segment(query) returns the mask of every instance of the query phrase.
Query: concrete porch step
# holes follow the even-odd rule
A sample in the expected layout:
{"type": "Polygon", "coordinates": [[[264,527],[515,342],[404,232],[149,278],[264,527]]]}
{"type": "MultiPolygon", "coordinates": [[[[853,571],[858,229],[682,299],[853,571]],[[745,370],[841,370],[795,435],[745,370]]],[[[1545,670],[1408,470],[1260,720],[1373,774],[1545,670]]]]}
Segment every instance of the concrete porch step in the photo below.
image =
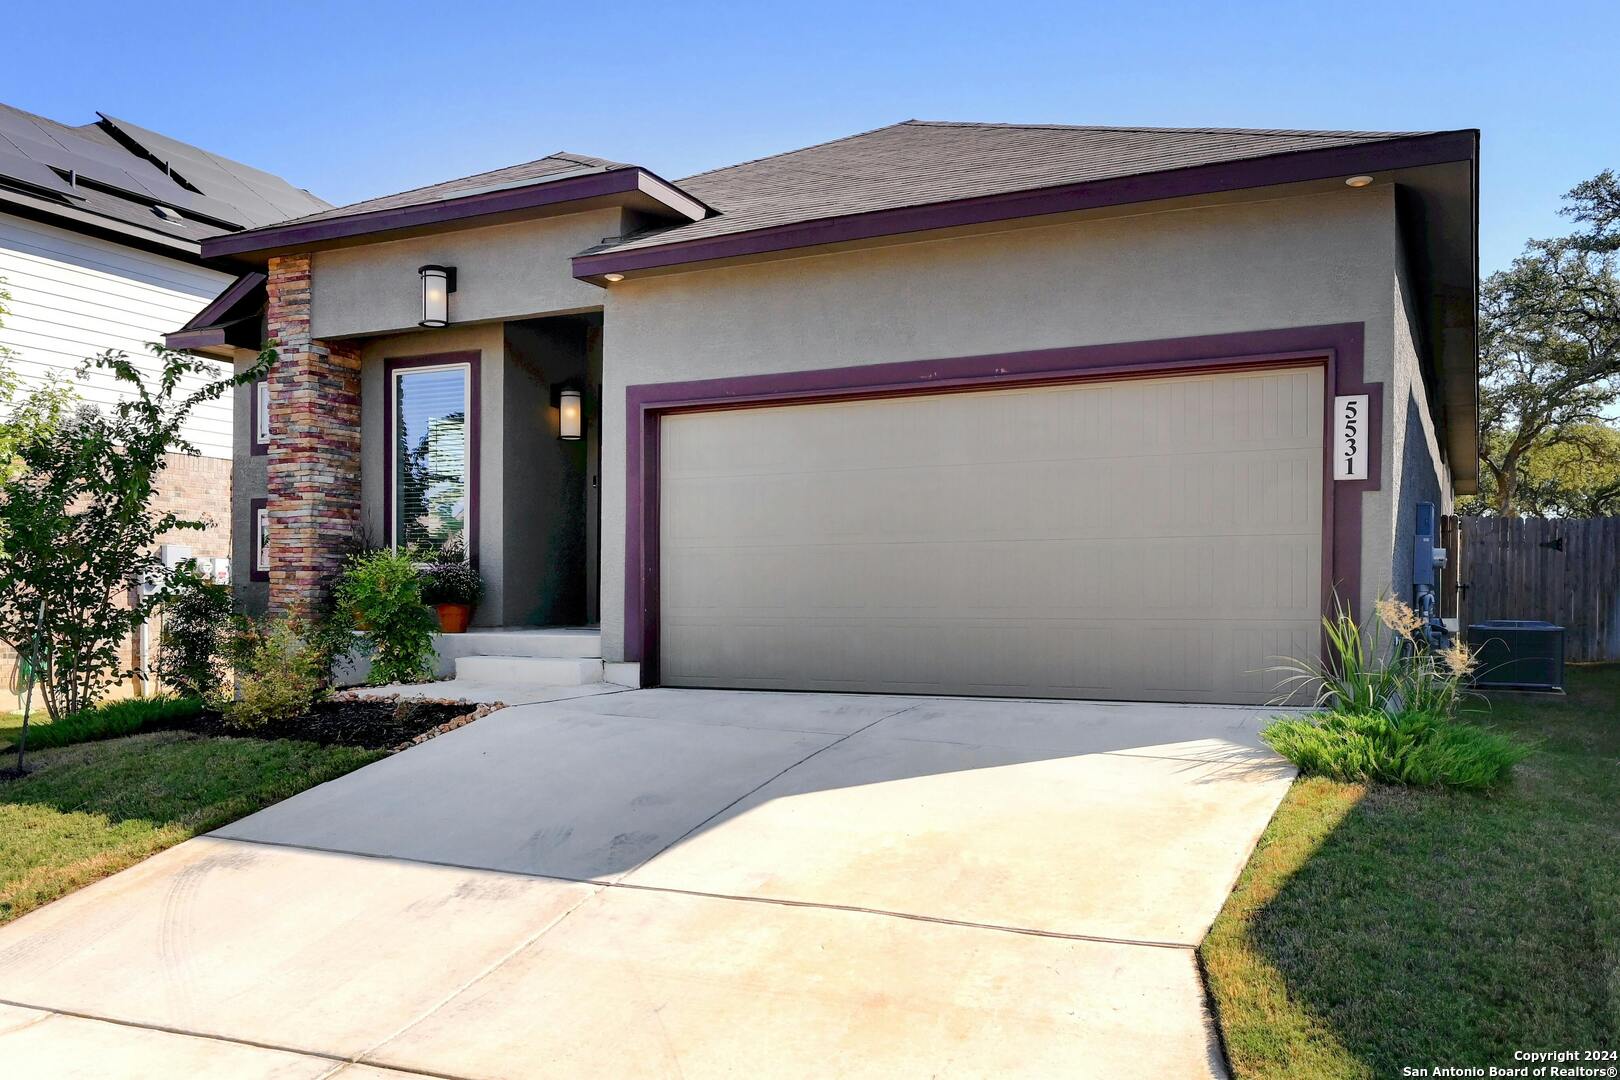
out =
{"type": "Polygon", "coordinates": [[[514,628],[473,629],[461,634],[438,634],[434,645],[442,659],[451,660],[464,656],[527,656],[547,658],[601,658],[600,631],[593,628],[514,628]]]}
{"type": "Polygon", "coordinates": [[[486,683],[503,683],[518,686],[541,687],[574,686],[603,682],[603,661],[598,657],[547,657],[523,655],[461,655],[453,660],[456,680],[486,683]]]}

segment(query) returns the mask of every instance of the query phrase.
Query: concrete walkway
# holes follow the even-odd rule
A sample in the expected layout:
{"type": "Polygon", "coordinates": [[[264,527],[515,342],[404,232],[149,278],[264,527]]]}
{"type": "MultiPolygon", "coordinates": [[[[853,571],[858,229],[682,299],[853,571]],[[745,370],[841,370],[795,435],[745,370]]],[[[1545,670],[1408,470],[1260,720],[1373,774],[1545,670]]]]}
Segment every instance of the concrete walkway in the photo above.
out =
{"type": "Polygon", "coordinates": [[[1260,712],[1235,708],[646,690],[513,707],[183,845],[0,929],[0,1060],[18,1075],[122,1077],[944,1076],[1191,1077],[1223,1075],[1193,952],[1293,774],[1256,742],[1260,712]]]}

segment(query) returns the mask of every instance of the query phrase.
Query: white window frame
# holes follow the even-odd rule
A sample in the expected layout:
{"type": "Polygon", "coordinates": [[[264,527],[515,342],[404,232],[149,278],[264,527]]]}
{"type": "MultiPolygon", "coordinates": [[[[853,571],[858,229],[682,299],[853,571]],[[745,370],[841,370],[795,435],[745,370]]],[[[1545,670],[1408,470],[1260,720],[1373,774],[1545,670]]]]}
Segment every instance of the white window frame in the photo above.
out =
{"type": "Polygon", "coordinates": [[[260,507],[256,509],[254,539],[254,563],[256,571],[266,573],[270,572],[269,523],[269,507],[260,507]]]}
{"type": "Polygon", "coordinates": [[[268,445],[270,438],[269,384],[267,379],[259,379],[254,386],[255,416],[255,443],[262,445],[268,445]]]}
{"type": "Polygon", "coordinates": [[[398,389],[403,376],[453,370],[462,373],[464,410],[467,420],[464,430],[464,460],[466,464],[467,519],[464,523],[463,550],[464,561],[470,562],[473,555],[471,549],[472,517],[476,510],[477,494],[474,490],[473,428],[478,419],[473,416],[473,367],[467,362],[448,363],[395,368],[390,374],[387,407],[393,445],[389,447],[390,473],[384,480],[389,484],[391,511],[386,526],[390,550],[397,550],[399,543],[397,533],[398,518],[401,511],[398,473],[402,463],[398,445],[398,389]]]}

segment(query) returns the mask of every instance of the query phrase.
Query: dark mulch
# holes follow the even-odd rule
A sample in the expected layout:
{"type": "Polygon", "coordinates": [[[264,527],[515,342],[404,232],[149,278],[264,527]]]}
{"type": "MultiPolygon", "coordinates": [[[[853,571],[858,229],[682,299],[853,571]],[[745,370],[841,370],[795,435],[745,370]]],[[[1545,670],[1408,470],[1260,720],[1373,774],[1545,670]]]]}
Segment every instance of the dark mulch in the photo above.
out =
{"type": "Polygon", "coordinates": [[[389,750],[402,749],[469,722],[499,707],[439,699],[391,699],[357,698],[341,695],[315,705],[309,714],[246,731],[230,726],[219,713],[206,712],[189,728],[210,735],[302,740],[324,745],[337,745],[389,750]]]}

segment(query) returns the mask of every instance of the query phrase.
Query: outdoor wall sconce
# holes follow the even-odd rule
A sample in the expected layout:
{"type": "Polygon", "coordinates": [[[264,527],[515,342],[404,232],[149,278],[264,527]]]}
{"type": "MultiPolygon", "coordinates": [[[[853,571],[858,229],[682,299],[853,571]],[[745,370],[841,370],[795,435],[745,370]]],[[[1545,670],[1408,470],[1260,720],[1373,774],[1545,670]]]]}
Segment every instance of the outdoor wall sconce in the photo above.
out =
{"type": "Polygon", "coordinates": [[[422,315],[419,325],[423,327],[436,328],[448,326],[448,295],[456,291],[456,268],[429,263],[418,268],[422,284],[422,315]]]}
{"type": "Polygon", "coordinates": [[[582,437],[583,419],[582,392],[576,387],[565,387],[559,391],[558,402],[560,418],[559,435],[562,440],[577,440],[582,437]]]}

